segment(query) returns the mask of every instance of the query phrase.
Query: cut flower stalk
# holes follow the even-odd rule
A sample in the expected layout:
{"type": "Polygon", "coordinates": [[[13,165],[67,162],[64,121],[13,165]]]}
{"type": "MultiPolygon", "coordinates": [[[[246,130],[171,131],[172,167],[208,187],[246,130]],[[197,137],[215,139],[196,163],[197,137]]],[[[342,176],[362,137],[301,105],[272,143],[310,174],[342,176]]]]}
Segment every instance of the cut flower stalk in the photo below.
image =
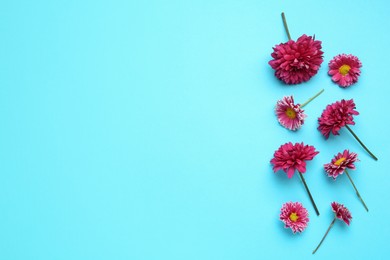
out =
{"type": "Polygon", "coordinates": [[[299,172],[299,175],[302,181],[307,192],[311,202],[318,217],[320,215],[319,211],[314,200],[308,187],[302,173],[299,172]]]}
{"type": "Polygon", "coordinates": [[[364,144],[359,138],[347,124],[346,127],[348,130],[359,143],[369,154],[373,159],[377,161],[378,159],[364,144]]]}

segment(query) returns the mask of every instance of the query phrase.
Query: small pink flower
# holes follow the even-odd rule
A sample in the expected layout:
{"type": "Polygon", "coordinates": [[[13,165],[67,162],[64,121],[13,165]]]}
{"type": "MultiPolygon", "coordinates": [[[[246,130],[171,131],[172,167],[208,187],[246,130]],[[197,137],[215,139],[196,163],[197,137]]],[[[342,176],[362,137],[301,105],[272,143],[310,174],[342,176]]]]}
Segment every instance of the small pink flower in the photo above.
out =
{"type": "Polygon", "coordinates": [[[308,81],[313,76],[317,73],[323,60],[323,53],[321,50],[321,41],[316,40],[312,37],[304,34],[296,41],[292,40],[275,46],[271,55],[273,59],[269,62],[270,66],[275,70],[275,76],[286,84],[297,84],[308,81]]]}
{"type": "Polygon", "coordinates": [[[332,76],[332,80],[340,86],[340,87],[345,88],[357,82],[361,72],[360,69],[362,67],[362,63],[360,61],[356,56],[349,54],[339,54],[332,59],[329,63],[329,69],[328,74],[332,76]]]}
{"type": "Polygon", "coordinates": [[[288,178],[292,178],[292,177],[297,169],[301,174],[306,172],[306,160],[312,160],[319,152],[315,150],[314,146],[306,145],[303,143],[298,143],[292,144],[291,141],[280,146],[278,150],[275,151],[274,156],[271,160],[271,164],[273,164],[273,168],[274,172],[282,169],[283,171],[287,173],[288,178]]]}
{"type": "Polygon", "coordinates": [[[350,225],[350,221],[352,220],[352,216],[349,210],[343,205],[336,202],[331,202],[332,210],[335,214],[335,216],[339,219],[343,221],[348,225],[350,225]]]}
{"type": "Polygon", "coordinates": [[[308,224],[309,221],[308,212],[306,208],[304,208],[302,204],[298,202],[288,202],[284,204],[283,205],[281,209],[280,218],[280,220],[285,223],[285,228],[291,228],[293,233],[299,232],[303,232],[306,228],[308,224]]]}
{"type": "Polygon", "coordinates": [[[303,109],[302,110],[299,104],[294,104],[294,100],[293,96],[286,96],[279,100],[278,100],[276,105],[275,112],[277,116],[279,123],[284,127],[290,130],[294,131],[298,129],[304,124],[304,120],[306,116],[303,109]]]}
{"type": "Polygon", "coordinates": [[[324,168],[327,173],[328,176],[333,178],[335,180],[339,175],[344,173],[345,172],[353,187],[358,197],[361,201],[365,209],[368,211],[368,208],[366,204],[362,198],[347,169],[355,169],[354,163],[359,160],[357,158],[357,154],[349,151],[350,150],[344,150],[343,153],[339,153],[334,157],[330,163],[324,165],[324,168]]]}
{"type": "Polygon", "coordinates": [[[344,150],[343,153],[338,153],[338,154],[334,156],[330,163],[324,164],[324,168],[327,173],[330,178],[331,176],[334,180],[335,179],[341,174],[345,171],[346,168],[352,169],[356,169],[354,164],[357,160],[358,162],[357,155],[357,154],[353,152],[349,152],[349,150],[344,150]]]}
{"type": "Polygon", "coordinates": [[[325,234],[318,245],[312,253],[313,254],[315,254],[323,242],[330,230],[333,226],[337,219],[339,219],[343,221],[348,225],[349,225],[352,218],[350,211],[343,205],[336,202],[331,202],[332,210],[335,214],[334,218],[332,221],[325,234]]]}
{"type": "Polygon", "coordinates": [[[337,101],[327,106],[324,110],[321,116],[318,120],[319,124],[318,129],[324,136],[327,140],[331,131],[333,135],[338,135],[341,128],[347,125],[354,125],[353,116],[360,114],[355,109],[356,107],[353,99],[347,100],[342,99],[341,101],[337,101]]]}

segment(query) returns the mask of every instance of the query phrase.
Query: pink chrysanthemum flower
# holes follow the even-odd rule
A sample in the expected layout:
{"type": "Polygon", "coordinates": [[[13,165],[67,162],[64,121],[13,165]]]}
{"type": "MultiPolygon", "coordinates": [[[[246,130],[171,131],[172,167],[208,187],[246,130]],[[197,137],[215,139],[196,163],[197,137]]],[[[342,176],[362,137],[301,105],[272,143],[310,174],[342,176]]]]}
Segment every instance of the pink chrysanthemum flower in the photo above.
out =
{"type": "Polygon", "coordinates": [[[352,220],[352,216],[349,210],[343,205],[336,202],[331,202],[332,210],[335,214],[335,216],[339,219],[343,221],[348,225],[350,225],[350,221],[352,220]]]}
{"type": "Polygon", "coordinates": [[[335,214],[334,218],[332,221],[325,234],[318,245],[312,253],[315,254],[315,253],[319,248],[323,242],[330,230],[333,226],[337,219],[339,219],[343,221],[348,225],[349,225],[352,218],[352,216],[349,210],[343,205],[336,202],[331,202],[332,210],[335,214]]]}
{"type": "Polygon", "coordinates": [[[354,164],[357,160],[358,162],[357,155],[357,154],[353,152],[349,152],[349,150],[344,150],[343,153],[339,153],[332,159],[330,163],[324,164],[324,168],[327,173],[328,176],[334,178],[332,179],[336,179],[338,176],[344,172],[346,168],[352,169],[356,169],[354,164]]]}
{"type": "Polygon", "coordinates": [[[286,96],[279,100],[278,100],[276,105],[275,112],[277,116],[279,123],[284,127],[290,130],[294,131],[298,129],[304,124],[304,120],[306,116],[303,109],[302,110],[299,104],[294,104],[294,100],[293,96],[286,96]]]}
{"type": "Polygon", "coordinates": [[[288,178],[292,178],[294,174],[295,170],[298,170],[301,174],[306,172],[306,160],[312,160],[319,152],[315,150],[314,146],[306,145],[303,143],[298,143],[292,144],[291,141],[280,146],[278,150],[275,151],[274,156],[271,160],[271,164],[273,164],[273,168],[274,172],[282,169],[283,171],[287,173],[288,178]]]}
{"type": "Polygon", "coordinates": [[[283,205],[281,209],[280,218],[280,220],[285,223],[285,228],[291,228],[292,232],[294,233],[299,232],[299,233],[304,231],[305,230],[307,226],[309,221],[308,212],[306,208],[304,208],[302,204],[298,202],[288,202],[284,204],[283,205]]]}
{"type": "Polygon", "coordinates": [[[357,82],[361,72],[360,69],[362,67],[362,63],[360,61],[356,56],[349,54],[339,54],[332,59],[329,63],[329,69],[328,74],[332,76],[332,80],[340,86],[340,87],[345,88],[357,82]]]}
{"type": "Polygon", "coordinates": [[[303,107],[305,106],[321,94],[325,90],[323,89],[312,97],[302,104],[295,104],[293,96],[286,96],[279,100],[277,102],[275,109],[275,113],[280,124],[284,127],[290,130],[297,131],[304,123],[304,119],[307,117],[304,113],[303,107]]]}
{"type": "Polygon", "coordinates": [[[349,124],[354,126],[353,115],[360,115],[355,109],[356,107],[353,99],[347,100],[342,99],[341,101],[337,101],[327,106],[320,117],[318,119],[319,125],[318,130],[324,135],[327,140],[331,131],[333,135],[339,135],[339,130],[343,127],[349,124]]]}
{"type": "Polygon", "coordinates": [[[273,166],[273,171],[276,172],[281,169],[287,173],[288,178],[292,178],[296,170],[298,170],[299,175],[303,183],[317,215],[320,215],[317,207],[312,196],[304,178],[302,174],[306,172],[306,161],[311,160],[319,153],[313,146],[307,145],[303,143],[295,143],[294,145],[290,142],[282,145],[276,150],[274,154],[274,158],[270,161],[273,166]]]}
{"type": "Polygon", "coordinates": [[[275,76],[286,84],[298,84],[307,81],[317,73],[323,60],[323,53],[321,50],[321,41],[316,40],[312,37],[304,34],[296,41],[292,40],[275,46],[271,55],[273,59],[269,62],[270,66],[275,70],[275,76]]]}
{"type": "Polygon", "coordinates": [[[318,118],[319,127],[317,128],[327,140],[331,132],[334,135],[338,135],[341,128],[345,126],[347,129],[361,145],[370,155],[374,160],[378,160],[376,156],[369,150],[352,130],[348,125],[356,125],[352,116],[360,114],[355,109],[356,107],[353,99],[347,100],[342,99],[341,101],[337,101],[327,106],[322,113],[321,117],[318,118]]]}
{"type": "Polygon", "coordinates": [[[338,153],[338,154],[334,156],[330,163],[324,164],[324,168],[327,173],[328,176],[331,177],[335,180],[339,175],[344,173],[345,172],[353,187],[358,197],[361,201],[366,210],[368,211],[368,208],[361,196],[348,171],[347,168],[350,169],[354,170],[355,168],[354,162],[358,161],[357,154],[353,152],[349,152],[349,150],[344,150],[343,153],[338,153]]]}

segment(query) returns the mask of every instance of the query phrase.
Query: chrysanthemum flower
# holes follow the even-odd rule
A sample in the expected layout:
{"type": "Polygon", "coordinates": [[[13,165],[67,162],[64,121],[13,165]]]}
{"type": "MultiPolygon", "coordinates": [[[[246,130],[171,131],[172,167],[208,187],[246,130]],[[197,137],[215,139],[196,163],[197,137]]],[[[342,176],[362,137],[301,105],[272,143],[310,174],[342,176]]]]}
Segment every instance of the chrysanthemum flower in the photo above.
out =
{"type": "Polygon", "coordinates": [[[315,210],[317,215],[319,215],[319,212],[304,178],[302,174],[306,172],[306,161],[311,160],[319,153],[313,146],[307,145],[303,143],[297,143],[293,144],[290,142],[282,145],[276,150],[274,154],[274,158],[270,161],[273,166],[274,173],[278,171],[278,170],[282,170],[287,173],[288,178],[292,178],[296,170],[298,170],[299,175],[303,183],[315,210]]]}
{"type": "Polygon", "coordinates": [[[303,231],[307,226],[309,221],[308,212],[306,208],[304,208],[302,204],[298,202],[288,202],[284,204],[283,205],[281,209],[280,218],[280,220],[285,223],[285,228],[291,228],[292,232],[294,233],[299,232],[299,233],[303,231]]]}
{"type": "Polygon", "coordinates": [[[275,76],[286,84],[298,84],[307,81],[317,73],[323,60],[323,53],[321,50],[321,41],[316,40],[312,37],[304,34],[296,41],[292,40],[275,46],[271,55],[273,59],[268,63],[275,71],[275,76]]]}
{"type": "Polygon", "coordinates": [[[348,130],[360,144],[370,155],[374,160],[378,160],[376,156],[369,150],[352,130],[348,125],[356,125],[352,116],[360,114],[355,109],[356,107],[353,99],[347,100],[342,99],[341,101],[337,101],[327,106],[322,113],[321,117],[318,118],[319,127],[317,128],[327,140],[331,132],[334,135],[338,135],[341,128],[345,126],[348,130]]]}
{"type": "Polygon", "coordinates": [[[360,69],[362,67],[362,63],[360,61],[356,56],[349,54],[339,54],[332,59],[329,63],[329,69],[328,74],[332,76],[332,80],[340,86],[340,87],[345,88],[357,82],[361,72],[360,69]]]}
{"type": "Polygon", "coordinates": [[[325,90],[323,89],[309,99],[303,104],[295,104],[293,96],[286,96],[279,100],[277,102],[275,109],[275,113],[280,124],[284,127],[290,130],[294,131],[299,129],[304,123],[304,119],[306,118],[306,114],[304,114],[304,110],[302,108],[305,106],[321,94],[325,90]]]}
{"type": "Polygon", "coordinates": [[[275,173],[279,170],[282,170],[287,173],[288,178],[292,178],[294,174],[295,170],[297,170],[301,173],[306,173],[306,161],[311,160],[319,153],[313,146],[307,145],[303,143],[298,143],[292,144],[291,141],[280,146],[279,149],[274,152],[274,158],[271,159],[271,164],[273,164],[273,169],[275,173]]]}
{"type": "Polygon", "coordinates": [[[335,179],[341,174],[345,171],[346,168],[352,169],[356,169],[354,163],[358,160],[357,158],[357,154],[353,152],[349,152],[349,150],[344,150],[343,153],[339,153],[332,159],[330,163],[324,164],[324,168],[327,173],[330,178],[331,176],[334,180],[335,179]]]}
{"type": "Polygon", "coordinates": [[[343,221],[348,225],[350,225],[350,221],[352,220],[352,216],[350,212],[345,206],[341,204],[336,202],[331,202],[332,210],[335,214],[335,216],[339,219],[343,221]]]}
{"type": "Polygon", "coordinates": [[[356,107],[353,99],[347,100],[342,99],[341,101],[337,101],[327,106],[323,112],[320,118],[318,118],[319,125],[318,130],[324,135],[327,140],[331,131],[333,135],[339,135],[340,129],[348,124],[353,125],[356,123],[353,120],[353,115],[360,115],[355,109],[356,107]]]}
{"type": "Polygon", "coordinates": [[[366,210],[368,211],[368,207],[366,205],[348,172],[347,168],[350,169],[354,170],[355,168],[354,162],[358,161],[357,156],[357,154],[353,152],[349,152],[349,150],[344,150],[343,153],[338,153],[338,154],[334,156],[330,163],[324,164],[324,168],[327,173],[328,176],[333,178],[335,180],[339,175],[344,173],[345,172],[353,187],[358,197],[361,201],[366,210]]]}
{"type": "Polygon", "coordinates": [[[343,205],[336,202],[331,202],[332,210],[335,214],[334,218],[332,221],[325,234],[316,248],[312,253],[314,254],[319,248],[323,242],[330,230],[333,226],[336,220],[339,219],[343,221],[348,225],[349,225],[352,218],[352,216],[349,210],[343,205]]]}
{"type": "Polygon", "coordinates": [[[276,105],[275,112],[277,116],[279,123],[286,128],[294,131],[298,129],[304,124],[304,120],[306,116],[303,109],[301,109],[300,105],[294,103],[294,99],[293,96],[286,96],[279,100],[278,100],[276,105]]]}

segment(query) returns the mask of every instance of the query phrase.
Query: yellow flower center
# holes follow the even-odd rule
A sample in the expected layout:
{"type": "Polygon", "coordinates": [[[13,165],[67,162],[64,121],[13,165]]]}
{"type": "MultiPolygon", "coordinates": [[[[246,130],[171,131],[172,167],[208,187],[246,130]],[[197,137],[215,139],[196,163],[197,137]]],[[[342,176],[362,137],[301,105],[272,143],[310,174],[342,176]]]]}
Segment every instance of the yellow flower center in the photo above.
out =
{"type": "Polygon", "coordinates": [[[287,116],[288,117],[291,119],[295,119],[296,117],[296,112],[291,108],[287,108],[286,112],[285,113],[287,116]]]}
{"type": "Polygon", "coordinates": [[[340,74],[344,75],[343,76],[347,75],[349,71],[351,68],[349,65],[342,65],[339,69],[340,74]]]}
{"type": "Polygon", "coordinates": [[[347,159],[343,157],[334,162],[334,165],[339,166],[341,166],[339,165],[347,159]]]}
{"type": "Polygon", "coordinates": [[[291,213],[289,217],[291,221],[296,222],[297,221],[299,217],[298,216],[294,211],[293,213],[291,213]]]}

